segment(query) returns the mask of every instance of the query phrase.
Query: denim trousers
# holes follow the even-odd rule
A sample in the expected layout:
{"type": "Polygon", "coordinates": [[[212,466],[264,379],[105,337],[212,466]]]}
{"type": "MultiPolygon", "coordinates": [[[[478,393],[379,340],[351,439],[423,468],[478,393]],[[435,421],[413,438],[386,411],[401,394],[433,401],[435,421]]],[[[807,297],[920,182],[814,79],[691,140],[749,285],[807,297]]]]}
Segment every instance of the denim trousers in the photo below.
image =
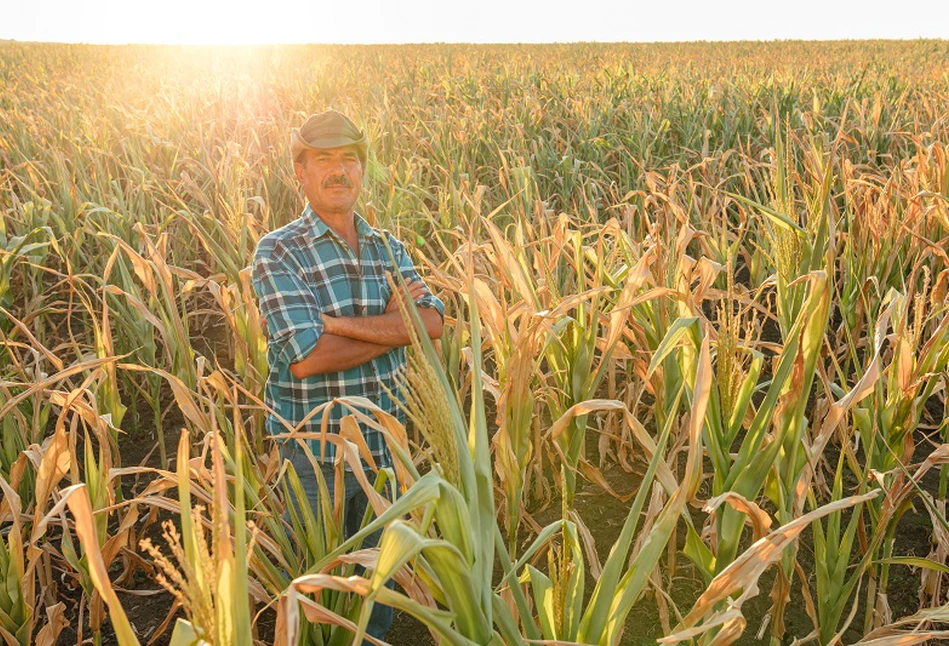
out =
{"type": "MultiPolygon", "coordinates": [[[[347,540],[359,530],[368,505],[368,498],[352,471],[344,471],[344,535],[347,540]]],[[[304,449],[295,443],[280,446],[281,458],[290,461],[299,478],[311,508],[317,513],[320,503],[320,495],[317,477],[304,449]]],[[[366,630],[367,634],[380,640],[384,638],[393,621],[393,609],[389,606],[376,602],[373,606],[366,630]]],[[[317,461],[327,486],[329,498],[333,501],[336,481],[334,464],[321,464],[317,461]]],[[[372,533],[363,540],[362,548],[376,547],[381,537],[381,530],[372,533]]],[[[291,489],[291,499],[288,503],[300,508],[291,489]]],[[[375,479],[371,470],[366,470],[366,476],[370,483],[375,479]]],[[[395,584],[390,580],[386,585],[390,588],[395,584]]],[[[357,565],[357,573],[362,575],[361,568],[357,565]]],[[[371,642],[365,641],[364,645],[369,646],[371,642]]],[[[285,516],[289,519],[289,511],[285,516]]]]}

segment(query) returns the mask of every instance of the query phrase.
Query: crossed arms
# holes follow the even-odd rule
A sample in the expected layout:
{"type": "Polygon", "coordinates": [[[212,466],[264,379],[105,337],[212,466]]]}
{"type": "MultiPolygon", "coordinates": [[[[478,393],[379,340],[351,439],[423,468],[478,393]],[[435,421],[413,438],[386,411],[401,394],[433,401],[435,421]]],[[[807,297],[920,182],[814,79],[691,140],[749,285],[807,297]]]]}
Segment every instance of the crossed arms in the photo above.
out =
{"type": "MultiPolygon", "coordinates": [[[[398,299],[410,305],[428,292],[422,281],[412,281],[407,284],[407,293],[400,290],[395,291],[383,314],[373,316],[351,317],[334,317],[322,314],[323,331],[313,348],[305,358],[290,365],[290,372],[298,379],[320,374],[342,371],[365,363],[396,347],[409,345],[410,338],[398,306],[398,299]]],[[[440,313],[430,308],[419,308],[418,313],[430,338],[437,339],[442,335],[443,323],[440,313]]]]}
{"type": "Polygon", "coordinates": [[[322,309],[316,291],[306,281],[306,262],[321,262],[313,249],[307,248],[308,255],[297,248],[289,246],[282,236],[268,235],[261,239],[254,260],[252,274],[254,288],[259,300],[261,316],[267,320],[270,350],[276,363],[287,366],[293,378],[302,379],[315,375],[342,371],[364,364],[394,348],[408,345],[410,340],[407,328],[402,319],[399,303],[411,304],[418,303],[418,313],[429,336],[433,339],[440,338],[442,332],[441,303],[433,298],[413,266],[402,243],[390,236],[394,267],[407,281],[405,288],[394,289],[382,314],[369,316],[331,316],[322,309]]]}

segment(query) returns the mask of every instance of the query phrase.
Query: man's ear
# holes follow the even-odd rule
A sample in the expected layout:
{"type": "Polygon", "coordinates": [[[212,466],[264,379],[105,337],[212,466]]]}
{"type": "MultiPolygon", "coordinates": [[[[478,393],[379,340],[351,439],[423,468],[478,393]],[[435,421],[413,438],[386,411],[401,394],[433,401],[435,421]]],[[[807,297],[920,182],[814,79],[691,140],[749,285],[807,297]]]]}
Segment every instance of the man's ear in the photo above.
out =
{"type": "Polygon", "coordinates": [[[302,184],[303,180],[304,167],[304,163],[298,159],[293,162],[295,174],[299,182],[302,184]]]}

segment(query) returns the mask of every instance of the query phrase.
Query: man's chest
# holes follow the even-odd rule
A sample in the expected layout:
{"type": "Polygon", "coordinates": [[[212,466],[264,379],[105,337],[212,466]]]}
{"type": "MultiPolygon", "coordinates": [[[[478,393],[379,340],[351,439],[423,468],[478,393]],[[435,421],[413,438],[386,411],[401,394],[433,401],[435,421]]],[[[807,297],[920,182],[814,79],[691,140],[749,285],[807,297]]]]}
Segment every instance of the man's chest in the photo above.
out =
{"type": "Polygon", "coordinates": [[[348,243],[331,238],[317,240],[301,250],[301,264],[304,280],[318,301],[321,312],[334,316],[366,316],[383,314],[391,295],[391,290],[386,276],[391,264],[382,254],[373,240],[362,238],[358,247],[358,254],[348,243]]]}

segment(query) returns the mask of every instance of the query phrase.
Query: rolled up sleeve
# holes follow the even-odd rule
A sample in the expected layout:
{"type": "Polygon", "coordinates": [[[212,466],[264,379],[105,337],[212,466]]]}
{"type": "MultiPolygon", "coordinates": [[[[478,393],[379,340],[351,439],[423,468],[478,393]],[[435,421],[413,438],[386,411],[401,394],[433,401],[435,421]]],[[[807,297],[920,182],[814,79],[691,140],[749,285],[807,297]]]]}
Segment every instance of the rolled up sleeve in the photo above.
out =
{"type": "Polygon", "coordinates": [[[388,240],[398,267],[399,272],[407,283],[413,281],[421,281],[425,286],[425,295],[415,301],[416,307],[435,309],[444,319],[445,310],[445,306],[443,302],[433,294],[427,284],[425,284],[420,275],[415,268],[404,244],[389,233],[388,240]]]}
{"type": "Polygon", "coordinates": [[[288,365],[304,359],[313,349],[323,332],[323,323],[317,297],[305,282],[303,271],[287,253],[282,253],[264,241],[258,246],[253,265],[253,285],[258,297],[260,310],[267,324],[270,349],[277,363],[288,365]]]}

